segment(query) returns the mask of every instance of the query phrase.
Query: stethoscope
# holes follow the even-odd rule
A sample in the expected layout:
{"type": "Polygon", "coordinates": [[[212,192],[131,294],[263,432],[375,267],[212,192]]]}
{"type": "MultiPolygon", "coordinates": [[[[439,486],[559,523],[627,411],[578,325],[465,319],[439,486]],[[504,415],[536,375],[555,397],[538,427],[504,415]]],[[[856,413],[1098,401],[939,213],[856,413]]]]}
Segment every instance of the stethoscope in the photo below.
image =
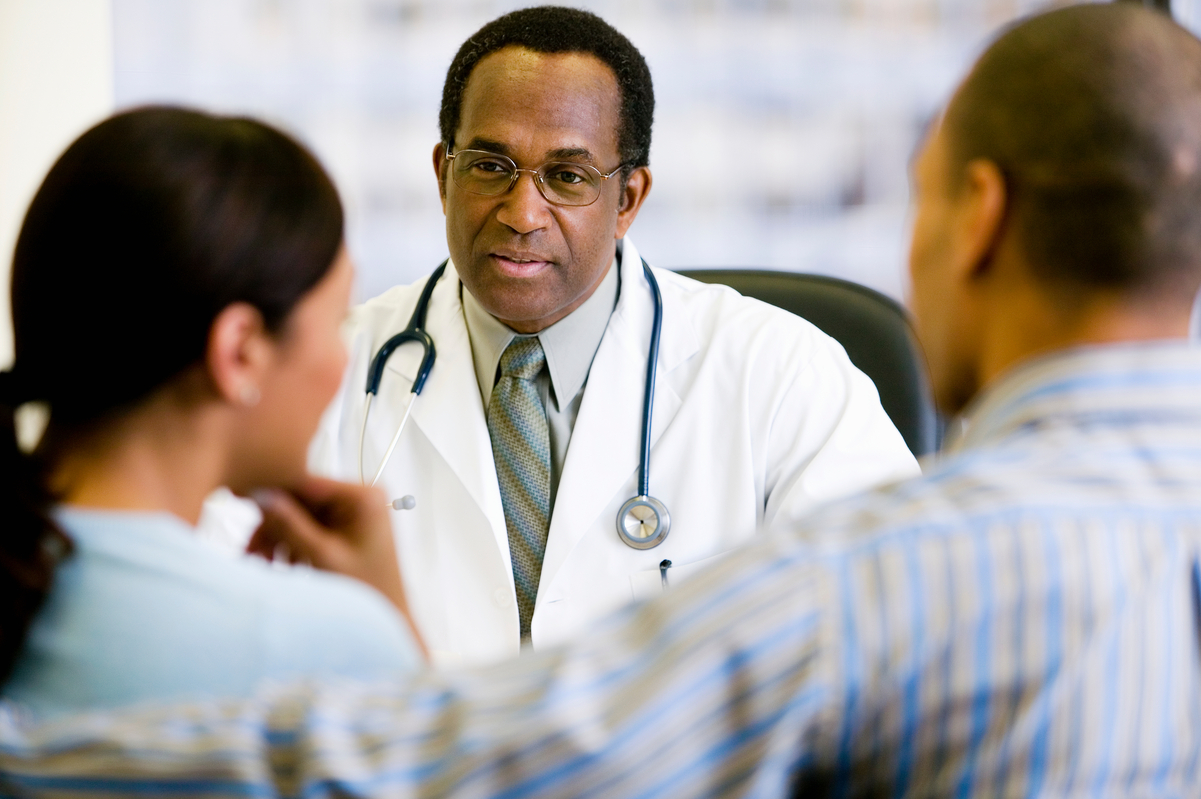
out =
{"type": "MultiPolygon", "coordinates": [[[[638,493],[622,505],[617,516],[616,525],[619,538],[630,547],[641,550],[653,548],[662,543],[670,532],[670,514],[665,504],[649,494],[650,449],[655,379],[662,323],[662,300],[659,286],[648,264],[642,259],[644,274],[650,286],[654,304],[653,322],[649,348],[642,418],[638,493]]],[[[444,273],[447,265],[445,260],[427,280],[406,328],[386,341],[372,358],[367,374],[366,401],[360,438],[358,463],[361,482],[366,483],[363,468],[363,456],[368,417],[373,399],[378,392],[385,366],[392,354],[403,344],[414,342],[423,346],[423,356],[411,389],[411,396],[399,425],[370,484],[377,483],[392,455],[411,413],[414,402],[423,389],[435,363],[436,353],[434,341],[425,330],[428,308],[435,285],[444,273]]],[[[416,501],[407,496],[390,504],[397,509],[414,507],[416,501]]]]}

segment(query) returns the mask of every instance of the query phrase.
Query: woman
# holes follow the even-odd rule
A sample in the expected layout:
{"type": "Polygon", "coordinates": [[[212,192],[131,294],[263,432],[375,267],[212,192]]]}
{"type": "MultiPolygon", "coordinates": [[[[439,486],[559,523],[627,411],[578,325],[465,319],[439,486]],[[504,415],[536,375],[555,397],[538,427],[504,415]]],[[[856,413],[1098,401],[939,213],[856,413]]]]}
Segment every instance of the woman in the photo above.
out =
{"type": "MultiPolygon", "coordinates": [[[[219,486],[262,496],[271,521],[330,519],[345,532],[385,527],[384,500],[304,477],[306,445],[341,379],[346,358],[337,331],[346,311],[353,270],[342,247],[343,213],[334,187],[315,159],[293,140],[258,122],[168,108],[145,108],[115,116],[82,135],[54,165],[29,208],[13,257],[12,299],[16,357],[11,372],[0,374],[0,502],[7,512],[0,538],[0,677],[8,675],[2,694],[45,716],[151,699],[245,694],[262,679],[304,675],[372,677],[416,666],[417,652],[409,626],[389,535],[372,536],[373,553],[347,569],[376,584],[386,597],[354,580],[310,571],[274,569],[261,561],[229,559],[191,535],[206,495],[219,486]],[[18,449],[12,411],[30,401],[49,405],[49,425],[34,453],[18,449]]],[[[257,547],[267,549],[275,540],[264,534],[257,547]]]]}

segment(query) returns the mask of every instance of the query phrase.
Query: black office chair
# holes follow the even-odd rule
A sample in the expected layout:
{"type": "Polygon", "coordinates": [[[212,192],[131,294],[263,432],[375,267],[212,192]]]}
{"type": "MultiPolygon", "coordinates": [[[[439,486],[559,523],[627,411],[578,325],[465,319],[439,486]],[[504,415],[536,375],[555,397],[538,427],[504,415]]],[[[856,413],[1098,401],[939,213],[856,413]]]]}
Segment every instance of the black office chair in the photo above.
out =
{"type": "Polygon", "coordinates": [[[889,297],[853,282],[826,276],[765,270],[715,269],[711,270],[677,270],[681,274],[703,282],[728,285],[743,295],[755,298],[803,317],[841,343],[853,364],[875,382],[884,409],[901,433],[910,450],[919,457],[937,450],[941,443],[942,426],[934,407],[924,356],[904,308],[889,297]]]}

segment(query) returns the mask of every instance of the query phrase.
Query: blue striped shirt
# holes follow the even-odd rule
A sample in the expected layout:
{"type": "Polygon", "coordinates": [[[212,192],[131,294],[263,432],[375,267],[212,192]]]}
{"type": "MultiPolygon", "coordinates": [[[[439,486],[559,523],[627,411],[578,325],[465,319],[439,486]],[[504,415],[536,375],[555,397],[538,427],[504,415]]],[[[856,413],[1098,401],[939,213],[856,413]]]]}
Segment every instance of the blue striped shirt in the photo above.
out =
{"type": "Polygon", "coordinates": [[[69,796],[118,793],[226,796],[289,795],[672,797],[819,795],[1004,796],[1197,796],[1201,731],[1198,652],[1201,521],[1201,352],[1176,344],[1089,348],[1046,358],[1017,369],[981,398],[955,451],[919,478],[820,511],[801,529],[776,530],[655,601],[624,611],[572,647],[540,652],[485,670],[431,673],[384,682],[307,682],[263,686],[254,700],[142,708],[35,726],[13,706],[0,706],[0,764],[8,790],[69,796]]]}

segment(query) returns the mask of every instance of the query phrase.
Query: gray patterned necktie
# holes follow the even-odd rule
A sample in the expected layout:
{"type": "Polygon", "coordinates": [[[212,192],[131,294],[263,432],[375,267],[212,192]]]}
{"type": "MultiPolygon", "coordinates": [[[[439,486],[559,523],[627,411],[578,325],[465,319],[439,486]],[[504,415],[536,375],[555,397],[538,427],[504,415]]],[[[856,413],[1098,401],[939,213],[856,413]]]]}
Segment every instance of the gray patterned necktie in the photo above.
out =
{"type": "Polygon", "coordinates": [[[492,390],[487,417],[509,540],[522,640],[530,640],[532,619],[548,532],[550,513],[550,452],[548,422],[535,380],[545,366],[546,359],[538,337],[513,339],[500,358],[501,375],[492,390]]]}

